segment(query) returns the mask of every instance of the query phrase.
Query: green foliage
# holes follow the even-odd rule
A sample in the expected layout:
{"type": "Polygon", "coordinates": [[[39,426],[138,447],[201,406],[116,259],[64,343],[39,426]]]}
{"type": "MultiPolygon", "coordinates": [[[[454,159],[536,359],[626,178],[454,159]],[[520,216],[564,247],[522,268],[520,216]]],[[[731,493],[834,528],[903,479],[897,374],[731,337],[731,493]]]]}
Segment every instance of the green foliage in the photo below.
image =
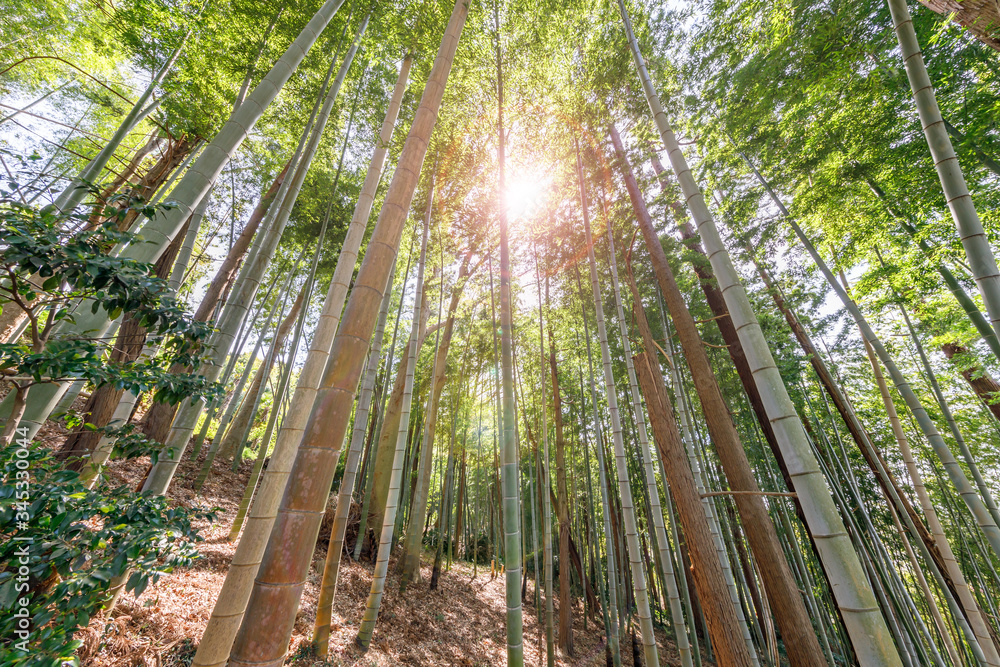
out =
{"type": "MultiPolygon", "coordinates": [[[[115,218],[95,227],[87,227],[88,218],[82,213],[59,214],[51,209],[25,205],[10,197],[2,197],[0,203],[0,271],[6,279],[0,286],[2,308],[21,309],[30,320],[26,340],[0,344],[0,368],[36,383],[81,378],[97,386],[108,384],[137,393],[156,390],[158,400],[176,403],[186,397],[213,396],[220,390],[199,375],[167,373],[165,366],[176,363],[197,367],[212,329],[204,323],[192,321],[182,306],[166,293],[166,283],[153,274],[152,266],[108,253],[109,248],[134,240],[136,235],[116,229],[115,218]],[[126,312],[140,323],[161,346],[161,360],[123,364],[106,363],[104,341],[88,337],[60,337],[57,323],[74,320],[75,308],[107,311],[112,319],[126,312]]],[[[124,207],[108,206],[118,216],[137,208],[148,218],[158,210],[141,201],[125,200],[124,207]]]]}
{"type": "Polygon", "coordinates": [[[4,480],[0,488],[0,562],[5,564],[0,572],[0,654],[4,665],[59,666],[71,660],[78,644],[73,634],[86,626],[106,601],[112,580],[131,572],[124,589],[139,596],[149,585],[178,567],[187,567],[199,556],[194,544],[202,539],[191,523],[196,520],[214,521],[214,512],[171,507],[166,498],[135,493],[126,487],[87,490],[80,482],[78,473],[66,470],[46,450],[22,448],[15,443],[0,451],[4,480]],[[17,649],[20,609],[25,609],[30,629],[25,652],[17,649]]]}

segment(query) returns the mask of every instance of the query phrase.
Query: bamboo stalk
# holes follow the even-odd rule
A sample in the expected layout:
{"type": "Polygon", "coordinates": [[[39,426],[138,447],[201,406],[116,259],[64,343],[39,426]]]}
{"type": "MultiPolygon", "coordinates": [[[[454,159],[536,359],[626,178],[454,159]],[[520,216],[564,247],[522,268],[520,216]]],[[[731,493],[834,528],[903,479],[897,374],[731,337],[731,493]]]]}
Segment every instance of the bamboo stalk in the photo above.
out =
{"type": "MultiPolygon", "coordinates": [[[[384,591],[393,532],[394,528],[402,478],[405,449],[410,416],[420,321],[421,294],[415,294],[414,311],[406,367],[406,382],[401,416],[397,434],[392,473],[379,543],[378,554],[371,588],[364,613],[355,642],[365,651],[369,647],[377,619],[384,591]]],[[[426,255],[430,216],[428,212],[423,229],[420,256],[418,266],[416,289],[422,289],[426,255]]],[[[336,556],[339,561],[339,552],[336,556]]]]}

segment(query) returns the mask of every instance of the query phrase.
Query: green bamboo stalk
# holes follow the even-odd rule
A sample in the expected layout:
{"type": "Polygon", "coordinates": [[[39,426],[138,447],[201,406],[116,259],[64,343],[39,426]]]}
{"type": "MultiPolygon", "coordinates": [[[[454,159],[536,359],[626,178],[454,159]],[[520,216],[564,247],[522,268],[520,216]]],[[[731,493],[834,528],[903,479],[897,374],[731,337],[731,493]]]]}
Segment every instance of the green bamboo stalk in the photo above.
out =
{"type": "MultiPolygon", "coordinates": [[[[222,386],[228,386],[236,364],[252,332],[248,327],[249,324],[257,322],[266,302],[280,279],[281,275],[275,275],[263,299],[257,299],[257,306],[253,313],[244,318],[234,338],[234,345],[226,368],[221,378],[222,386]]],[[[192,459],[196,458],[200,452],[211,424],[218,412],[224,399],[221,397],[212,403],[203,421],[202,427],[193,444],[191,454],[192,459]]],[[[234,390],[232,400],[239,399],[238,393],[234,390]]],[[[217,436],[214,440],[215,444],[220,442],[217,436]]],[[[219,428],[216,435],[221,435],[219,428]]]]}
{"type": "MultiPolygon", "coordinates": [[[[668,338],[666,349],[670,363],[675,394],[680,414],[680,432],[698,493],[703,496],[707,491],[707,475],[698,452],[698,439],[700,435],[694,416],[694,410],[684,386],[682,375],[672,338],[668,338]]],[[[734,571],[722,538],[720,522],[714,505],[709,498],[703,497],[702,502],[710,534],[735,613],[739,629],[747,649],[751,664],[759,666],[759,659],[752,641],[748,623],[740,600],[734,571]]]]}
{"type": "Polygon", "coordinates": [[[458,397],[462,389],[462,382],[461,377],[454,391],[451,408],[452,426],[449,441],[448,452],[441,481],[441,491],[438,504],[436,545],[432,569],[432,575],[429,585],[429,590],[437,590],[441,569],[441,563],[444,552],[444,541],[451,538],[450,527],[451,498],[454,472],[456,437],[458,425],[458,397]]]}
{"type": "MultiPolygon", "coordinates": [[[[258,258],[245,264],[254,270],[246,273],[247,279],[236,299],[226,309],[232,311],[231,320],[237,320],[245,313],[246,305],[257,288],[260,273],[269,262],[276,248],[316,152],[334,103],[352,62],[362,36],[368,24],[367,16],[360,25],[354,41],[325,97],[322,108],[316,118],[316,122],[295,173],[288,186],[287,192],[274,215],[267,241],[260,246],[258,258]]],[[[204,406],[204,401],[181,404],[164,447],[173,455],[161,459],[148,476],[143,489],[165,494],[180,458],[190,438],[192,430],[204,406]]],[[[220,326],[217,348],[224,355],[231,345],[233,325],[223,322],[220,326]]],[[[214,381],[222,367],[217,363],[211,363],[203,370],[206,377],[214,381]]]]}
{"type": "Polygon", "coordinates": [[[289,413],[282,423],[274,451],[248,515],[247,524],[193,663],[193,667],[218,667],[228,661],[229,651],[239,626],[263,552],[277,513],[279,503],[329,358],[331,346],[339,324],[349,282],[357,260],[357,253],[367,225],[376,189],[380,180],[391,137],[407,82],[411,59],[407,56],[403,61],[352,217],[310,346],[308,354],[291,401],[289,413]]]}
{"type": "Polygon", "coordinates": [[[654,536],[661,569],[660,573],[668,593],[671,618],[675,633],[675,639],[682,666],[691,667],[693,661],[675,576],[668,552],[668,545],[662,509],[657,488],[652,456],[633,362],[627,322],[622,304],[613,231],[609,222],[607,231],[609,262],[611,270],[613,291],[631,396],[631,402],[635,424],[638,433],[639,451],[644,472],[650,515],[654,528],[654,536]]]}
{"type": "Polygon", "coordinates": [[[505,168],[504,83],[498,14],[495,10],[497,87],[498,95],[498,180],[500,232],[500,298],[503,437],[501,451],[502,512],[504,537],[504,558],[506,582],[507,660],[509,667],[524,667],[522,612],[519,587],[521,571],[521,540],[519,515],[520,505],[517,459],[518,455],[515,434],[515,403],[513,377],[513,344],[509,226],[506,198],[505,168]]]}
{"type": "MultiPolygon", "coordinates": [[[[401,416],[397,432],[393,465],[380,539],[378,553],[370,593],[355,642],[365,652],[369,647],[379,612],[384,591],[391,545],[403,473],[403,465],[410,415],[417,350],[422,296],[416,293],[406,367],[406,376],[401,416]]],[[[416,290],[422,290],[430,219],[430,206],[428,206],[428,214],[424,222],[417,276],[416,290]]]]}
{"type": "Polygon", "coordinates": [[[229,535],[228,540],[234,542],[240,531],[260,476],[269,446],[273,429],[276,423],[279,405],[285,396],[295,358],[298,350],[315,283],[317,267],[322,250],[329,219],[327,214],[321,227],[313,260],[304,288],[303,305],[299,314],[288,355],[288,362],[280,378],[279,383],[273,394],[272,408],[261,444],[229,535]]]}
{"type": "Polygon", "coordinates": [[[545,611],[544,623],[546,643],[546,665],[551,666],[555,665],[554,613],[553,590],[553,564],[551,499],[548,492],[551,484],[549,476],[548,420],[547,385],[544,368],[546,359],[544,336],[544,321],[542,305],[541,283],[536,246],[534,254],[537,292],[539,307],[538,316],[539,328],[540,362],[542,371],[541,386],[541,415],[542,457],[540,483],[540,495],[542,507],[543,543],[543,556],[545,611]]]}
{"type": "Polygon", "coordinates": [[[595,428],[595,446],[597,453],[606,546],[606,555],[608,574],[608,598],[605,607],[607,618],[606,638],[610,646],[614,667],[621,667],[621,663],[618,616],[617,583],[617,569],[613,552],[613,533],[610,518],[610,503],[607,490],[606,471],[598,398],[593,366],[593,356],[591,348],[588,322],[584,305],[582,285],[578,268],[574,265],[581,304],[581,316],[584,326],[584,338],[587,349],[591,403],[595,428]]]}
{"type": "Polygon", "coordinates": [[[597,328],[601,347],[608,404],[612,425],[612,439],[616,464],[618,486],[621,500],[625,534],[632,573],[633,589],[637,606],[645,660],[648,665],[659,665],[646,585],[646,578],[639,547],[633,501],[630,487],[614,379],[604,320],[602,300],[591,238],[588,206],[584,186],[582,162],[577,145],[577,168],[580,187],[585,234],[594,302],[597,315],[597,328]]]}
{"type": "MultiPolygon", "coordinates": [[[[439,378],[443,381],[446,360],[441,359],[440,328],[435,332],[435,346],[434,363],[422,430],[422,444],[419,452],[417,481],[410,509],[410,518],[404,542],[404,550],[401,560],[400,594],[404,593],[409,583],[420,581],[420,554],[422,550],[423,536],[420,525],[426,512],[429,500],[430,482],[433,470],[433,446],[440,392],[439,378]]],[[[442,321],[444,286],[444,275],[442,266],[442,280],[439,291],[438,322],[442,321]]],[[[433,211],[434,181],[432,177],[427,208],[428,225],[433,211]]]]}
{"type": "Polygon", "coordinates": [[[989,488],[985,481],[948,404],[918,336],[904,306],[899,302],[898,307],[903,317],[910,337],[913,342],[927,379],[937,403],[964,460],[987,509],[992,517],[995,524],[1000,525],[1000,512],[989,488]]]}
{"type": "Polygon", "coordinates": [[[375,305],[381,300],[400,241],[405,220],[434,125],[469,7],[461,0],[455,5],[411,129],[368,246],[368,250],[344,312],[342,327],[334,341],[330,357],[336,360],[326,371],[323,386],[296,457],[272,532],[274,536],[264,553],[231,658],[231,667],[271,667],[281,663],[292,632],[295,614],[308,573],[311,554],[336,468],[336,458],[348,426],[348,419],[378,315],[375,305]]]}
{"type": "Polygon", "coordinates": [[[906,0],[887,0],[905,68],[926,140],[943,190],[944,196],[957,230],[995,332],[1000,328],[1000,271],[965,181],[962,171],[937,104],[935,93],[926,69],[906,0]]]}
{"type": "Polygon", "coordinates": [[[199,493],[209,475],[216,456],[232,419],[237,410],[246,384],[253,369],[254,363],[258,353],[263,344],[265,335],[279,309],[282,305],[286,297],[296,271],[294,267],[287,275],[284,286],[276,295],[271,308],[261,328],[253,349],[247,360],[240,378],[235,388],[229,404],[219,424],[203,465],[193,485],[194,493],[199,493]]]}
{"type": "Polygon", "coordinates": [[[693,177],[652,84],[630,24],[623,0],[618,0],[626,32],[644,92],[695,224],[699,232],[762,395],[791,475],[818,550],[822,555],[825,569],[833,585],[834,594],[861,663],[873,665],[900,665],[900,660],[858,557],[843,528],[843,523],[806,439],[803,429],[745,292],[701,193],[693,177]]]}
{"type": "MultiPolygon", "coordinates": [[[[171,294],[176,294],[191,258],[194,244],[199,232],[204,217],[202,209],[202,215],[193,216],[183,243],[169,277],[167,288],[171,294]]],[[[117,439],[104,433],[80,474],[80,481],[88,488],[93,488],[104,465],[110,457],[117,439]]],[[[139,395],[126,390],[107,425],[109,427],[125,425],[128,421],[139,395]]],[[[147,360],[153,356],[158,348],[156,343],[147,340],[138,360],[147,360]]]]}

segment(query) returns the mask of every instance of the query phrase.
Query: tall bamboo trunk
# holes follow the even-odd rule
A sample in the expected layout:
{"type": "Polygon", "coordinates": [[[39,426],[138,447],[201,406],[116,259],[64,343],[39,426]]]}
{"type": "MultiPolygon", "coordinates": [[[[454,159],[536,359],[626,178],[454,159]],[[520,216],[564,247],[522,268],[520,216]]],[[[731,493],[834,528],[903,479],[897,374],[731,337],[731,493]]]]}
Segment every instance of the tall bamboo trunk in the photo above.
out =
{"type": "MultiPolygon", "coordinates": [[[[402,481],[407,434],[409,425],[421,314],[422,294],[416,294],[406,364],[406,383],[401,416],[397,430],[392,473],[380,537],[376,564],[371,587],[364,614],[355,641],[364,650],[368,649],[377,619],[384,591],[392,540],[402,481]]],[[[421,289],[423,285],[430,216],[428,212],[423,229],[416,285],[416,289],[421,289]]]]}
{"type": "MultiPolygon", "coordinates": [[[[433,448],[441,395],[446,379],[447,356],[454,330],[455,314],[461,298],[469,268],[470,255],[466,255],[459,270],[458,279],[453,289],[447,315],[442,329],[435,356],[426,412],[424,416],[423,439],[420,454],[421,467],[411,511],[411,526],[414,517],[422,517],[426,511],[430,486],[430,467],[433,461],[433,448]]],[[[406,535],[401,573],[401,588],[419,579],[420,557],[422,546],[418,531],[408,530],[406,535]]],[[[375,517],[381,519],[382,511],[372,511],[368,521],[371,525],[382,525],[373,521],[375,517]]],[[[444,289],[442,272],[441,297],[444,289]]]]}
{"type": "Polygon", "coordinates": [[[635,514],[628,472],[615,386],[603,312],[603,303],[600,291],[590,229],[588,202],[584,184],[584,176],[581,156],[577,144],[577,166],[586,244],[590,268],[591,284],[595,308],[598,333],[601,349],[607,400],[611,419],[613,448],[617,474],[618,489],[621,499],[624,529],[630,565],[635,599],[642,637],[643,653],[647,664],[659,665],[647,590],[646,578],[639,547],[635,514]]]}
{"type": "Polygon", "coordinates": [[[469,7],[461,0],[455,6],[413,124],[369,244],[343,318],[344,325],[333,342],[329,367],[295,460],[268,545],[233,650],[230,665],[279,665],[284,658],[336,465],[334,454],[339,454],[368,346],[377,320],[377,306],[382,298],[420,170],[469,7]]]}
{"type": "MultiPolygon", "coordinates": [[[[358,48],[360,40],[368,24],[367,16],[359,27],[353,43],[325,97],[322,108],[316,117],[316,121],[295,173],[287,187],[287,192],[274,215],[266,238],[257,249],[257,255],[246,263],[239,290],[234,290],[234,297],[227,305],[226,312],[221,319],[213,358],[203,374],[211,380],[217,379],[222,368],[222,362],[231,347],[234,334],[257,290],[260,280],[276,249],[317,150],[335,101],[358,48]]],[[[163,448],[171,455],[161,458],[151,472],[143,488],[161,494],[167,489],[204,406],[204,401],[182,403],[163,448]]]]}
{"type": "MultiPolygon", "coordinates": [[[[727,352],[736,370],[761,430],[775,458],[787,488],[792,489],[793,485],[770,421],[767,416],[762,397],[754,379],[737,332],[730,317],[722,294],[708,264],[708,260],[682,205],[674,199],[670,204],[677,222],[679,233],[686,248],[702,256],[704,260],[691,260],[691,266],[697,275],[707,303],[712,311],[716,325],[725,344],[727,352]]],[[[651,154],[651,163],[660,181],[661,192],[668,192],[665,171],[655,151],[651,154]]],[[[805,524],[797,499],[795,503],[797,513],[805,524]]]]}
{"type": "Polygon", "coordinates": [[[866,577],[806,436],[748,299],[702,195],[693,177],[652,84],[630,24],[623,0],[618,0],[626,31],[643,89],[695,224],[701,236],[762,395],[792,477],[795,489],[826,569],[836,601],[859,659],[865,664],[900,665],[901,661],[866,577]]]}
{"type": "Polygon", "coordinates": [[[882,400],[896,440],[929,529],[944,565],[942,572],[952,581],[957,601],[961,606],[961,612],[955,616],[963,616],[973,636],[967,636],[970,646],[984,664],[994,665],[1000,662],[1000,655],[989,627],[989,621],[975,599],[952,549],[924,483],[922,474],[917,466],[910,446],[885,380],[875,349],[863,335],[865,347],[882,400]]]}
{"type": "Polygon", "coordinates": [[[500,311],[501,329],[502,427],[501,466],[503,545],[505,573],[507,662],[509,667],[522,667],[524,663],[523,648],[523,618],[519,588],[522,564],[520,522],[520,499],[517,462],[518,456],[515,428],[516,417],[513,374],[513,345],[509,224],[506,202],[505,162],[506,158],[506,131],[504,123],[504,79],[498,10],[494,7],[494,23],[496,35],[496,62],[498,105],[498,178],[500,237],[500,311]]]}
{"type": "Polygon", "coordinates": [[[905,68],[926,140],[950,211],[995,332],[1000,332],[1000,270],[968,189],[959,163],[937,104],[935,93],[926,69],[906,0],[887,0],[905,68]]]}
{"type": "Polygon", "coordinates": [[[464,552],[462,548],[468,546],[464,532],[466,528],[465,519],[465,508],[468,503],[467,496],[467,474],[466,465],[467,449],[465,445],[468,435],[468,429],[466,429],[460,460],[458,462],[458,471],[455,524],[454,531],[454,538],[450,555],[450,561],[454,556],[454,552],[459,553],[459,559],[464,552]]]}
{"type": "MultiPolygon", "coordinates": [[[[592,573],[597,582],[597,586],[600,597],[600,608],[605,634],[606,656],[613,667],[620,667],[620,656],[618,652],[617,643],[612,647],[612,637],[616,637],[615,629],[612,625],[609,610],[610,605],[603,575],[597,571],[599,552],[597,541],[598,534],[593,501],[593,487],[590,460],[590,447],[586,435],[586,428],[581,433],[583,437],[584,459],[586,473],[587,503],[587,527],[589,535],[592,539],[588,540],[588,549],[591,555],[592,573]]],[[[581,415],[586,414],[586,393],[584,389],[583,372],[580,368],[580,379],[581,415]]]]}
{"type": "Polygon", "coordinates": [[[461,377],[457,383],[455,395],[452,401],[451,417],[452,425],[447,457],[443,474],[437,514],[436,539],[436,545],[429,590],[437,590],[442,568],[442,561],[444,557],[444,544],[452,538],[450,531],[451,501],[454,472],[456,440],[458,424],[458,396],[463,390],[461,377]]]}
{"type": "Polygon", "coordinates": [[[193,667],[218,667],[226,662],[252,588],[253,582],[275,519],[280,499],[329,358],[330,349],[339,324],[348,285],[356,263],[358,250],[367,225],[408,77],[411,59],[407,56],[403,61],[356,206],[344,240],[307,357],[290,403],[290,408],[279,430],[277,442],[247,520],[247,526],[240,541],[193,662],[193,667]]]}
{"type": "MultiPolygon", "coordinates": [[[[118,388],[110,383],[99,387],[94,391],[83,410],[85,427],[71,432],[59,449],[58,457],[68,461],[68,469],[80,471],[96,449],[102,436],[100,429],[108,425],[124,393],[124,388],[118,388]]],[[[109,361],[114,364],[128,364],[138,359],[146,343],[146,329],[137,321],[130,317],[125,317],[112,348],[109,361]]],[[[184,237],[178,236],[167,250],[155,264],[154,273],[159,278],[166,280],[179,253],[184,237]]]]}
{"type": "MultiPolygon", "coordinates": [[[[317,655],[322,658],[328,654],[329,637],[332,621],[332,610],[336,592],[347,515],[350,509],[357,457],[355,457],[349,474],[346,469],[341,484],[335,521],[330,538],[316,608],[313,633],[313,645],[317,655]]],[[[359,453],[371,407],[375,381],[382,351],[382,343],[392,290],[390,284],[385,291],[363,385],[356,409],[350,451],[359,453]]],[[[357,540],[359,544],[364,541],[364,534],[359,530],[357,540]]],[[[394,274],[390,271],[390,280],[394,274]]]]}
{"type": "Polygon", "coordinates": [[[584,326],[584,340],[586,344],[591,401],[591,405],[595,427],[595,446],[597,454],[605,539],[608,588],[606,611],[607,634],[606,638],[614,667],[621,667],[621,662],[618,616],[617,573],[614,552],[614,535],[612,527],[609,495],[606,481],[607,473],[605,464],[601,417],[593,365],[593,357],[590,340],[589,329],[584,302],[584,292],[578,266],[574,265],[576,279],[581,308],[581,316],[584,326]]]}
{"type": "MultiPolygon", "coordinates": [[[[458,273],[457,281],[453,289],[447,315],[442,328],[434,365],[427,413],[424,418],[424,446],[430,457],[432,451],[434,434],[436,428],[440,398],[446,379],[445,373],[448,352],[454,331],[455,315],[470,274],[469,266],[471,255],[466,254],[458,273]]],[[[381,526],[388,489],[395,444],[390,433],[383,430],[374,464],[372,498],[368,516],[365,521],[366,525],[381,526]]],[[[413,550],[407,539],[408,548],[404,563],[404,578],[413,575],[413,550]]],[[[430,477],[422,477],[418,487],[418,494],[426,495],[429,489],[430,477]]],[[[419,560],[419,544],[415,555],[419,560]]],[[[421,460],[424,455],[422,447],[421,460]]]]}
{"type": "MultiPolygon", "coordinates": [[[[251,242],[284,180],[291,162],[289,160],[278,174],[253,211],[242,231],[233,243],[222,263],[208,287],[193,317],[194,321],[207,322],[212,318],[227,287],[231,285],[237,269],[246,254],[251,242]]],[[[143,431],[152,441],[163,442],[167,436],[178,406],[165,403],[156,403],[150,407],[143,420],[143,431]]],[[[186,372],[186,367],[176,365],[171,368],[171,372],[178,373],[186,372]]]]}
{"type": "MultiPolygon", "coordinates": [[[[542,460],[539,466],[539,493],[542,509],[543,574],[544,580],[545,612],[544,628],[546,647],[546,665],[551,666],[555,664],[554,608],[553,599],[553,565],[551,500],[547,491],[550,487],[549,472],[548,418],[547,387],[543,372],[541,383],[541,410],[542,460]]],[[[545,355],[544,322],[542,311],[541,277],[539,272],[536,252],[535,256],[536,270],[536,284],[539,307],[539,337],[540,363],[544,366],[545,355]]]]}
{"type": "Polygon", "coordinates": [[[573,656],[572,617],[572,604],[570,578],[571,571],[567,559],[569,553],[570,525],[568,489],[566,473],[566,454],[565,440],[563,432],[562,405],[559,388],[556,360],[554,335],[550,326],[549,333],[549,362],[551,374],[553,405],[553,412],[555,420],[556,445],[557,508],[559,531],[560,572],[559,577],[560,595],[559,618],[559,647],[569,656],[573,656]]]}
{"type": "MultiPolygon", "coordinates": [[[[339,575],[339,570],[353,495],[363,448],[366,424],[364,419],[359,419],[357,413],[340,486],[334,522],[332,527],[321,589],[324,599],[329,596],[331,608],[335,596],[339,575]]],[[[415,307],[415,313],[419,315],[418,332],[425,329],[429,312],[424,303],[428,282],[426,279],[414,287],[417,291],[415,297],[421,300],[415,307]]],[[[314,630],[314,643],[318,652],[322,648],[323,634],[328,635],[330,623],[326,622],[325,628],[317,624],[314,630]]],[[[416,342],[418,355],[422,342],[419,334],[415,339],[412,334],[407,345],[407,349],[416,342]]],[[[317,619],[323,618],[326,612],[317,615],[317,619]]],[[[359,531],[358,540],[363,539],[359,531]]],[[[406,364],[401,364],[405,372],[406,364]]],[[[400,309],[403,301],[401,297],[400,309]]]]}
{"type": "MultiPolygon", "coordinates": [[[[198,235],[203,216],[194,216],[172,269],[168,283],[168,288],[171,294],[176,294],[181,285],[192,256],[194,244],[198,235]]],[[[90,489],[95,485],[104,465],[110,457],[117,439],[114,435],[102,434],[80,473],[80,481],[90,489]]],[[[128,423],[139,395],[126,391],[119,401],[112,415],[105,425],[123,426],[128,423]]],[[[151,358],[159,347],[147,341],[140,355],[141,360],[151,358]]]]}

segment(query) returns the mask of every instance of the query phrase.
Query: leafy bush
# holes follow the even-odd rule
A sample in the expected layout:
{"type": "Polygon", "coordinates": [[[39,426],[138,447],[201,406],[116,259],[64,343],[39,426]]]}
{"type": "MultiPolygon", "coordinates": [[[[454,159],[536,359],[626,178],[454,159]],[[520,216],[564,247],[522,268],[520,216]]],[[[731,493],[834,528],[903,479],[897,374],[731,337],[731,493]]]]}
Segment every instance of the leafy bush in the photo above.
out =
{"type": "MultiPolygon", "coordinates": [[[[0,368],[15,370],[18,376],[32,378],[34,382],[83,378],[96,385],[109,384],[137,393],[156,389],[160,400],[176,402],[188,397],[215,393],[200,375],[168,375],[163,366],[178,363],[196,368],[212,330],[208,324],[193,321],[185,310],[166,290],[166,282],[154,276],[152,265],[113,255],[110,249],[139,239],[134,233],[118,231],[116,217],[92,227],[85,213],[55,213],[48,208],[30,207],[8,197],[0,197],[0,270],[5,280],[0,283],[0,309],[20,309],[30,318],[26,341],[0,344],[0,368]],[[57,324],[63,321],[73,322],[76,309],[105,310],[112,320],[127,312],[160,344],[164,360],[118,365],[104,364],[105,341],[83,336],[60,336],[57,324]]],[[[146,216],[154,215],[157,209],[137,200],[129,200],[124,208],[108,207],[119,216],[137,208],[146,216]]]]}
{"type": "Polygon", "coordinates": [[[148,585],[177,567],[187,567],[199,556],[194,543],[202,540],[191,521],[198,519],[215,520],[213,511],[171,507],[166,498],[136,493],[125,487],[88,490],[80,483],[78,473],[63,469],[47,450],[23,448],[16,443],[0,450],[4,478],[0,486],[0,619],[0,665],[56,667],[67,661],[75,665],[74,653],[79,645],[73,635],[86,626],[108,598],[112,580],[128,574],[124,590],[140,595],[148,585]],[[19,636],[20,625],[28,625],[28,637],[19,636]]]}

